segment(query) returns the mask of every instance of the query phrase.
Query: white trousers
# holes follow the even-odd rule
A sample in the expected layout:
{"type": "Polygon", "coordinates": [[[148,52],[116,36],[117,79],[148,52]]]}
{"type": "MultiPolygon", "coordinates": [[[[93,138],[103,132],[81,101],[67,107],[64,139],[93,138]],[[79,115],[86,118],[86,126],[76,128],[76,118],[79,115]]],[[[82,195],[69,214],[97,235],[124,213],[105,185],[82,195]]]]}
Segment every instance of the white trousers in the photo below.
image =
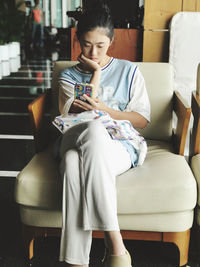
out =
{"type": "Polygon", "coordinates": [[[68,130],[62,137],[59,153],[61,159],[60,167],[60,171],[63,178],[63,221],[60,250],[60,261],[64,261],[70,264],[75,264],[80,265],[89,264],[89,257],[92,239],[92,230],[113,231],[119,231],[117,215],[116,182],[116,176],[128,170],[131,166],[131,161],[130,156],[125,147],[119,141],[111,139],[105,128],[100,122],[94,121],[77,125],[68,130]]]}

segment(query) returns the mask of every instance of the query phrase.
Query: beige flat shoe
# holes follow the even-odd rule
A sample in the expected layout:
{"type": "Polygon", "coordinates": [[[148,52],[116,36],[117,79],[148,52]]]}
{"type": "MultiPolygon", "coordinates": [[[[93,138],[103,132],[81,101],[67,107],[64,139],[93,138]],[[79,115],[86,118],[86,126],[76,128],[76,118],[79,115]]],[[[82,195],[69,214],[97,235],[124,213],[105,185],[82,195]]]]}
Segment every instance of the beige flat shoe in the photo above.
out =
{"type": "Polygon", "coordinates": [[[128,251],[126,250],[124,255],[117,256],[115,255],[107,255],[106,252],[103,260],[102,260],[104,264],[105,267],[132,267],[131,262],[131,257],[128,251]]]}

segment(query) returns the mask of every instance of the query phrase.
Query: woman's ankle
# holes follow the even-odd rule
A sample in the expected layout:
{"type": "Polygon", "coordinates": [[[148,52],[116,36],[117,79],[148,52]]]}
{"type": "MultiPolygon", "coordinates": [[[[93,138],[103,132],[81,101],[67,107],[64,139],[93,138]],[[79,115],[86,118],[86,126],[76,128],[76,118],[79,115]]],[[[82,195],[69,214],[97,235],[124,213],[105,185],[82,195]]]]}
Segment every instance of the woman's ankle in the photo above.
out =
{"type": "Polygon", "coordinates": [[[119,231],[108,231],[110,232],[105,232],[105,245],[109,251],[109,254],[113,255],[120,256],[125,254],[126,249],[124,245],[122,237],[119,231]]]}

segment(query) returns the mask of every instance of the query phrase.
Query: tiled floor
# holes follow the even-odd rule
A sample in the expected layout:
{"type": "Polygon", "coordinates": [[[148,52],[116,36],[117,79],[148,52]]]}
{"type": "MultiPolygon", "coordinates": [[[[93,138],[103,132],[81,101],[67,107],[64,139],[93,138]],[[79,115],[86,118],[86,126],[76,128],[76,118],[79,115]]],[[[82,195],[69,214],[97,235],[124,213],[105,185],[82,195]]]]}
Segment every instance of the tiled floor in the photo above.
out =
{"type": "MultiPolygon", "coordinates": [[[[1,149],[0,158],[0,267],[19,267],[28,266],[23,257],[21,230],[18,208],[14,201],[14,188],[15,178],[17,174],[26,164],[30,160],[34,153],[34,143],[28,117],[27,106],[32,100],[51,86],[51,80],[53,63],[52,56],[45,57],[41,55],[37,55],[33,57],[29,56],[28,60],[22,55],[21,69],[16,73],[12,73],[11,75],[0,80],[0,144],[1,149]]],[[[173,267],[177,266],[178,258],[178,253],[175,246],[168,244],[163,245],[156,242],[125,241],[126,245],[130,252],[134,260],[134,267],[173,267]]],[[[32,266],[49,267],[67,266],[58,262],[59,242],[59,238],[48,238],[46,239],[38,239],[35,248],[35,256],[32,262],[32,266]]],[[[91,266],[102,267],[101,260],[104,249],[102,240],[94,240],[91,253],[91,266]]],[[[193,238],[191,243],[189,263],[190,267],[200,267],[195,243],[193,238]]],[[[67,58],[61,58],[54,53],[53,57],[63,60],[67,58]]]]}

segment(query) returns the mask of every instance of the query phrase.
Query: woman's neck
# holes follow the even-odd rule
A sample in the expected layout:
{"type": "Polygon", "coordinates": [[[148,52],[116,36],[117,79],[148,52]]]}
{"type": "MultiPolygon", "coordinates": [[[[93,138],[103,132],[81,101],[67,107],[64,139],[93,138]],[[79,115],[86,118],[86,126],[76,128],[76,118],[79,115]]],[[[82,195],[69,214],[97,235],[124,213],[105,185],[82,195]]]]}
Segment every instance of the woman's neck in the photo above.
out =
{"type": "Polygon", "coordinates": [[[102,62],[99,63],[101,64],[99,64],[101,68],[102,68],[107,65],[110,61],[111,57],[107,55],[106,55],[102,62]]]}

